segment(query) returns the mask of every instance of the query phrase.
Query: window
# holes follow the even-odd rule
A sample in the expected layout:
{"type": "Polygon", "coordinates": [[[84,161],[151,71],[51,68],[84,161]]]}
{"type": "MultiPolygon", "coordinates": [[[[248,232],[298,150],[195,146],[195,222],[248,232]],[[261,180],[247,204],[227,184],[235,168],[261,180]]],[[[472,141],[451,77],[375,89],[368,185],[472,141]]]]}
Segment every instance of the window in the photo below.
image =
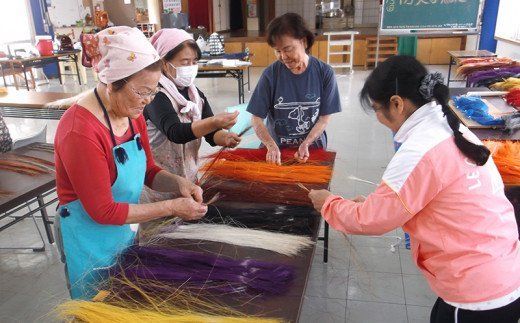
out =
{"type": "Polygon", "coordinates": [[[0,0],[0,5],[2,8],[0,11],[0,30],[3,30],[0,34],[0,44],[3,44],[11,42],[26,41],[31,41],[33,32],[32,29],[31,13],[28,0],[0,0]]]}

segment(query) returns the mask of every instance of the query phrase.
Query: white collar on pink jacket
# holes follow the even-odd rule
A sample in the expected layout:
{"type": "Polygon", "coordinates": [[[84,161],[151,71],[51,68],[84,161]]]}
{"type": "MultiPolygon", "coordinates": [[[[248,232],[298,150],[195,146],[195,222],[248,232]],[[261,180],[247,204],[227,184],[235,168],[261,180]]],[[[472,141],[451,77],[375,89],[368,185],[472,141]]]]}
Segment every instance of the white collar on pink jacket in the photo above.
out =
{"type": "Polygon", "coordinates": [[[405,142],[411,134],[411,130],[415,128],[418,124],[423,122],[435,116],[444,118],[441,105],[437,105],[436,101],[432,101],[422,106],[415,111],[403,124],[395,135],[394,140],[400,143],[405,142]]]}

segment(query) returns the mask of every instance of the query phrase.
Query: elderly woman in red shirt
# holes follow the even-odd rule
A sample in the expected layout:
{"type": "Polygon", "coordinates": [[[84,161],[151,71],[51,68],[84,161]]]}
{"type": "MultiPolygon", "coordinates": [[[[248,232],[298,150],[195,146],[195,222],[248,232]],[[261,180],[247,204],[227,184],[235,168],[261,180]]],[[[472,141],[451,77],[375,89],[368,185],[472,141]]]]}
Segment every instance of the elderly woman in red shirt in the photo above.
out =
{"type": "Polygon", "coordinates": [[[70,107],[60,120],[55,139],[56,178],[59,201],[57,221],[57,238],[66,266],[72,298],[89,298],[95,294],[98,278],[96,268],[111,266],[117,254],[133,242],[136,233],[130,228],[130,223],[140,223],[167,216],[178,216],[185,219],[194,219],[202,217],[208,209],[202,202],[202,189],[184,178],[167,172],[156,166],[151,155],[145,121],[142,114],[144,108],[153,98],[157,92],[161,64],[157,53],[142,33],[135,28],[121,26],[103,30],[94,37],[89,44],[97,55],[93,57],[100,81],[92,92],[81,96],[77,103],[70,107]],[[183,197],[154,203],[137,204],[144,185],[161,192],[179,192],[183,197]]]}

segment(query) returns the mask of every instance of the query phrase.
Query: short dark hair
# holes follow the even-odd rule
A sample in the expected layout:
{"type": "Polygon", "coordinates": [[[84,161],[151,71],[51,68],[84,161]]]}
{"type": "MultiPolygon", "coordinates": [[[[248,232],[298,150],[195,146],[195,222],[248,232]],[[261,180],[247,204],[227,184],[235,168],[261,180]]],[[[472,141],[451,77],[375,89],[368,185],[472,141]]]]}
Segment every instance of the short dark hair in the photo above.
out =
{"type": "MultiPolygon", "coordinates": [[[[137,74],[142,71],[138,71],[138,72],[124,78],[111,83],[113,91],[116,92],[122,89],[128,81],[129,81],[137,74]]],[[[162,63],[160,59],[144,68],[143,70],[155,72],[156,71],[160,71],[162,66],[162,63]]]]}
{"type": "Polygon", "coordinates": [[[290,36],[297,39],[306,39],[306,51],[308,54],[311,48],[314,43],[315,36],[308,28],[305,22],[301,16],[295,13],[287,13],[272,20],[269,24],[267,28],[267,41],[270,46],[274,48],[276,40],[283,36],[290,36]]]}
{"type": "MultiPolygon", "coordinates": [[[[414,106],[418,108],[428,103],[432,99],[425,99],[419,90],[422,80],[428,73],[427,69],[414,57],[398,55],[399,56],[393,56],[381,63],[374,69],[366,80],[360,94],[361,103],[366,110],[371,109],[370,101],[376,102],[382,105],[382,111],[386,116],[390,107],[390,100],[393,95],[397,95],[410,101],[414,106]]],[[[484,165],[488,160],[490,153],[489,149],[482,145],[475,144],[467,140],[459,130],[460,122],[458,118],[448,105],[449,97],[449,90],[446,85],[437,83],[433,90],[433,99],[442,106],[442,110],[453,133],[456,145],[461,153],[480,166],[484,165]]]]}
{"type": "Polygon", "coordinates": [[[163,60],[168,61],[172,59],[181,51],[185,48],[188,47],[195,51],[197,56],[197,60],[200,60],[202,55],[200,48],[194,40],[186,40],[178,45],[167,53],[164,57],[163,60]]]}

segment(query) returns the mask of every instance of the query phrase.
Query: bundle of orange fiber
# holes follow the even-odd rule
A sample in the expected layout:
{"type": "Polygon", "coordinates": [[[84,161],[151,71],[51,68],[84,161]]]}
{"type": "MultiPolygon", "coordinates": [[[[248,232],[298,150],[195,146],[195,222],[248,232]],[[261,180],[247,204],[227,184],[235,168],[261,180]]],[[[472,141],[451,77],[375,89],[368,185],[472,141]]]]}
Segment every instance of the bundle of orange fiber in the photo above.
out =
{"type": "Polygon", "coordinates": [[[520,142],[518,141],[483,140],[484,145],[490,149],[494,161],[502,177],[504,184],[513,185],[520,185],[520,142]]]}
{"type": "Polygon", "coordinates": [[[299,163],[294,157],[296,150],[292,149],[282,150],[281,153],[282,165],[269,164],[265,161],[266,149],[237,149],[230,151],[226,151],[209,156],[209,161],[199,169],[203,174],[201,181],[208,177],[217,177],[224,179],[262,183],[278,183],[283,184],[298,183],[321,184],[329,184],[332,174],[332,162],[334,158],[334,153],[329,152],[322,150],[311,150],[309,160],[305,163],[299,163]]]}
{"type": "Polygon", "coordinates": [[[505,98],[508,104],[520,110],[520,88],[513,88],[505,97],[505,98]]]}
{"type": "Polygon", "coordinates": [[[502,67],[510,67],[519,65],[519,63],[509,58],[470,58],[461,61],[457,70],[458,75],[466,76],[476,71],[485,70],[502,67]]]}

